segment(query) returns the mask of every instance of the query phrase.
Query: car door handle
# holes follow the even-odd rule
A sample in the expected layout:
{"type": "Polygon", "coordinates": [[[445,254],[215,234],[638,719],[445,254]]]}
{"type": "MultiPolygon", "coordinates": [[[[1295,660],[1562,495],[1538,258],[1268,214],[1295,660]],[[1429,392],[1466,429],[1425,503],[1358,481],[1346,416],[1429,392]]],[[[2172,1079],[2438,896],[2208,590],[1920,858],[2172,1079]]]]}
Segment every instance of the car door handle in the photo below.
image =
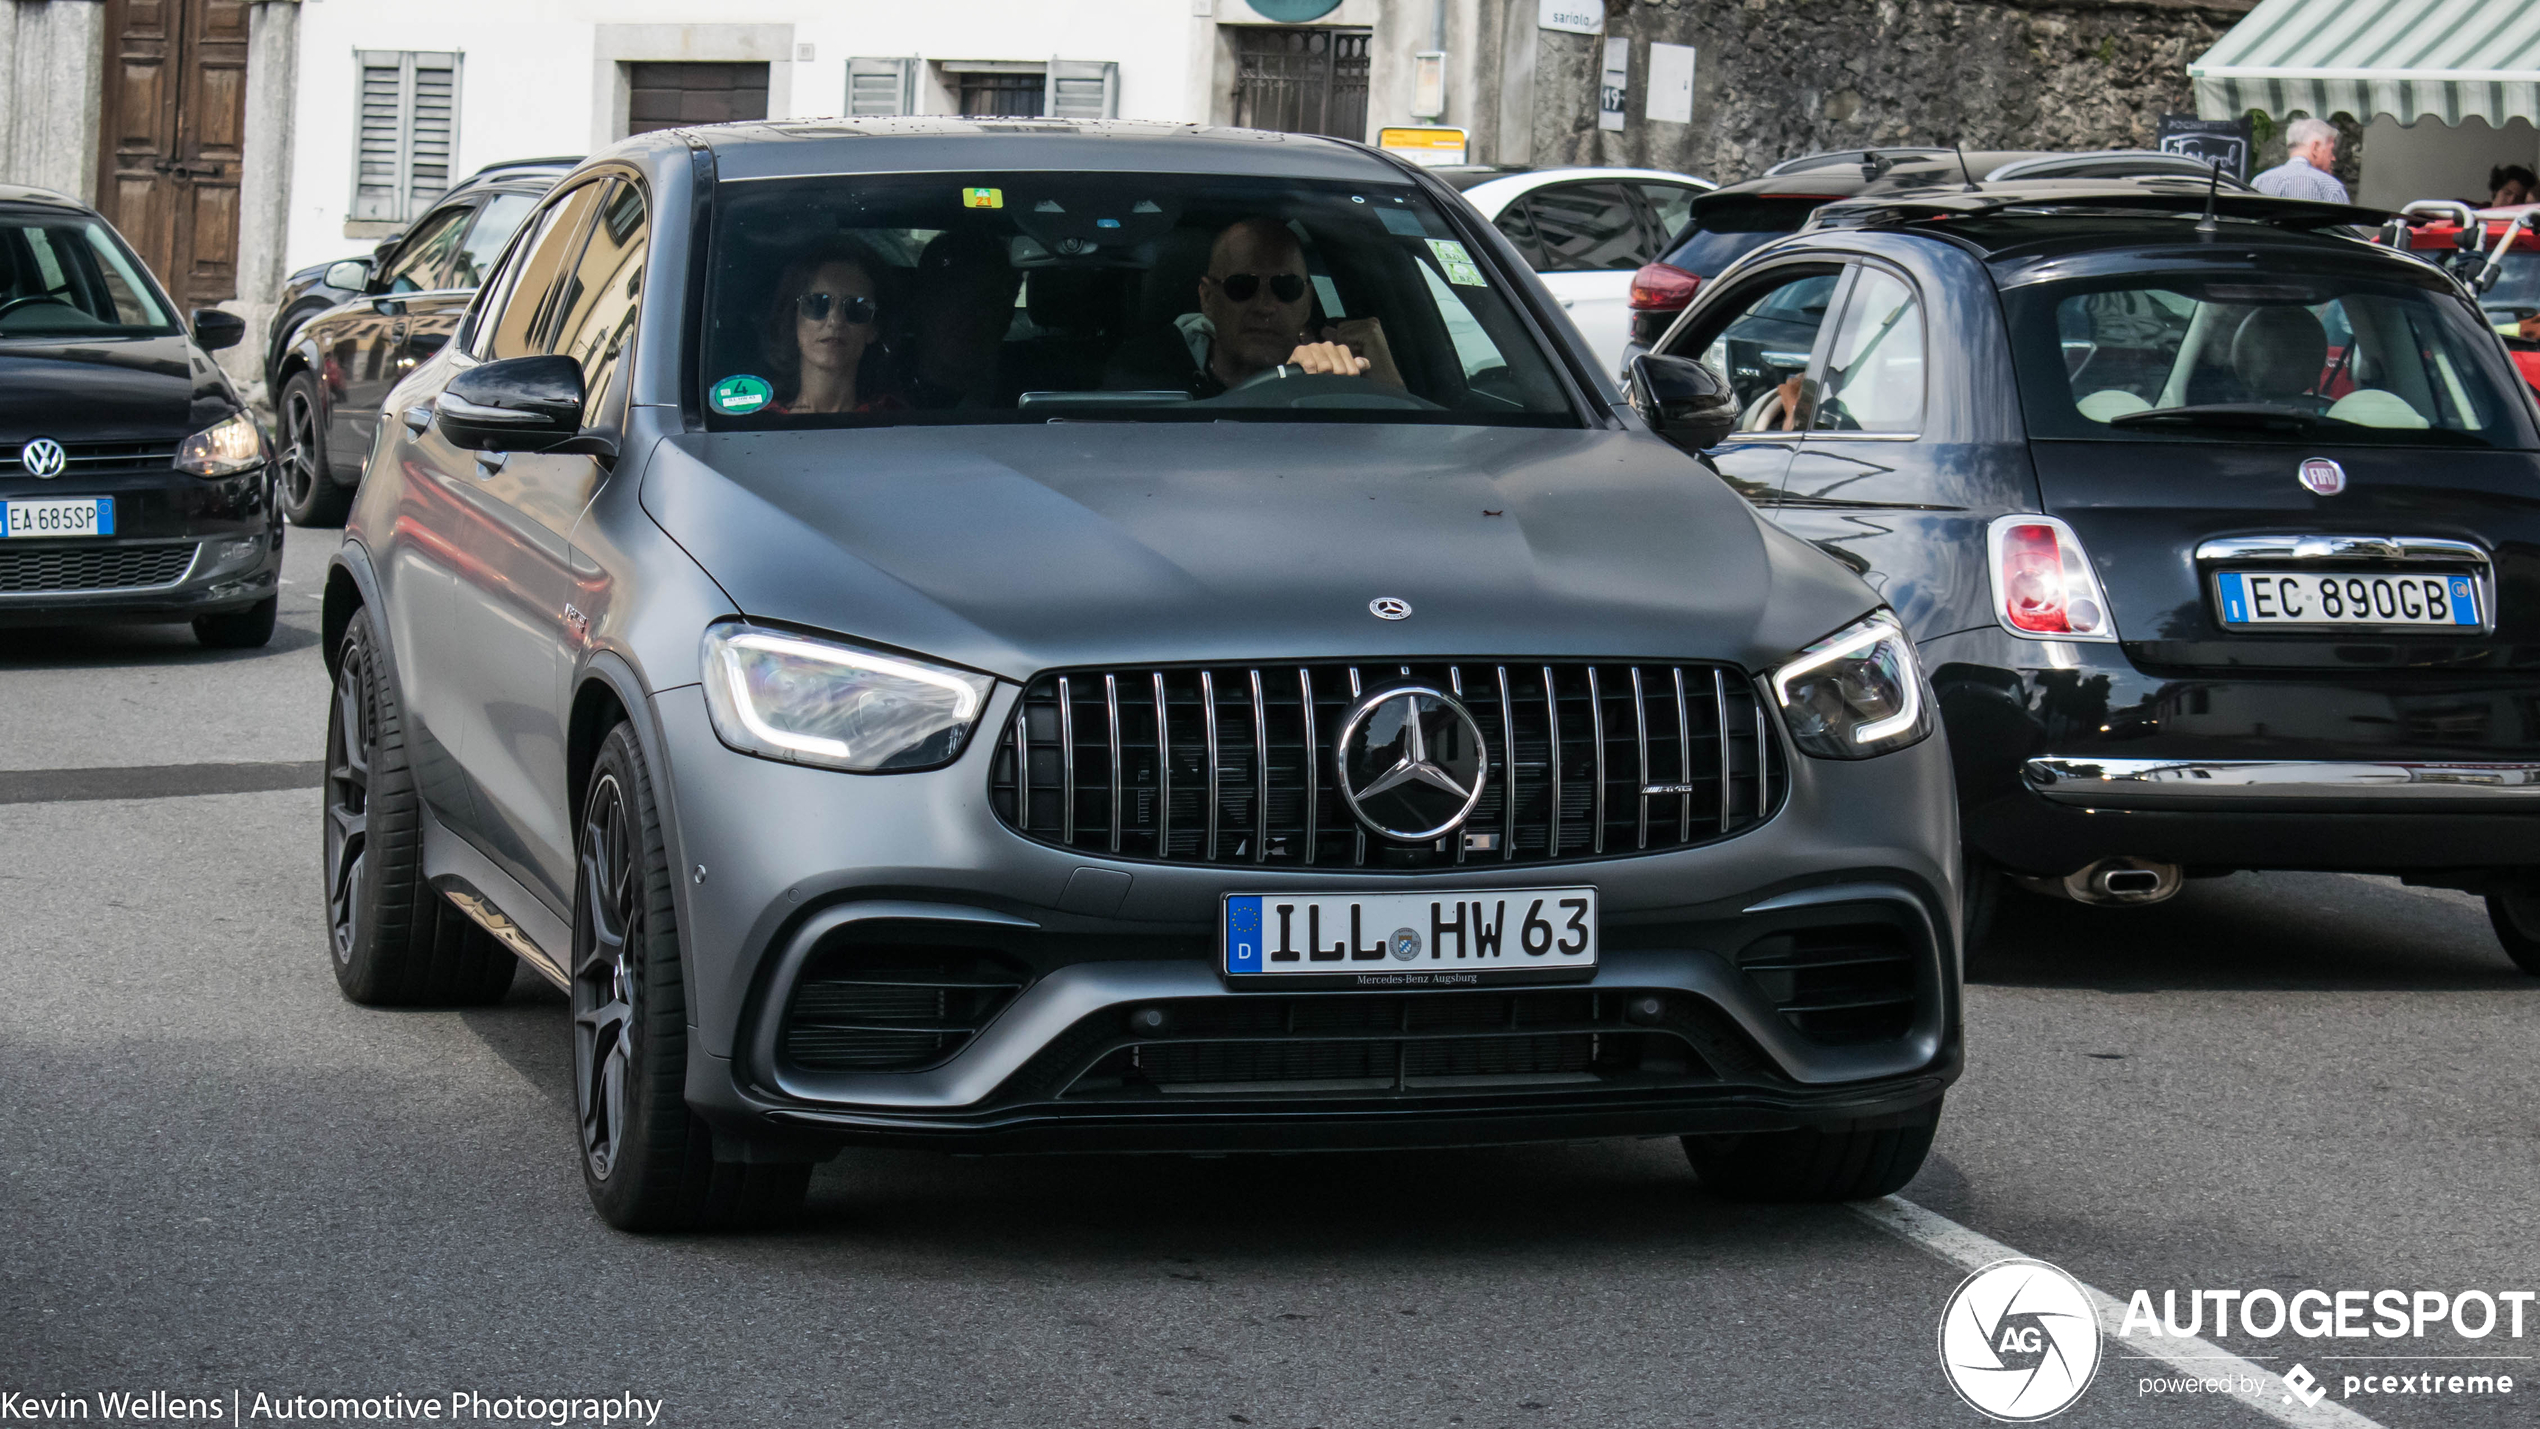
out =
{"type": "Polygon", "coordinates": [[[475,454],[475,471],[480,479],[492,477],[504,469],[509,457],[509,452],[480,452],[475,454]]]}
{"type": "Polygon", "coordinates": [[[419,436],[428,428],[432,419],[433,412],[430,403],[419,403],[404,410],[401,414],[401,420],[410,433],[419,436]]]}

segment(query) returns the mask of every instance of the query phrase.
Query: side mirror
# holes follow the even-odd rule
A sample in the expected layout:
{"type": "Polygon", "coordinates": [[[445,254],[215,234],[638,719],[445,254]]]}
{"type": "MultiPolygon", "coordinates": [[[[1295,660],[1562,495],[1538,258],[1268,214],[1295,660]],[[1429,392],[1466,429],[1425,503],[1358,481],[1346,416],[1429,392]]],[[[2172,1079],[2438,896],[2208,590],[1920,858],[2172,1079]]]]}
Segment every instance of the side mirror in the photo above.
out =
{"type": "Polygon", "coordinates": [[[571,444],[582,431],[585,390],[581,366],[568,355],[537,355],[487,362],[455,375],[436,401],[435,422],[446,439],[461,449],[494,452],[552,452],[571,444]]]}
{"type": "Polygon", "coordinates": [[[346,259],[331,264],[323,271],[322,282],[329,287],[357,293],[366,291],[371,271],[370,261],[361,259],[346,259]]]}
{"type": "Polygon", "coordinates": [[[1651,429],[1688,453],[1701,453],[1725,439],[1734,427],[1739,408],[1732,390],[1724,377],[1696,360],[1679,357],[1645,353],[1634,358],[1628,369],[1629,402],[1651,429]]]}
{"type": "Polygon", "coordinates": [[[246,322],[242,317],[216,308],[197,308],[191,314],[191,326],[197,344],[207,351],[217,351],[235,346],[242,341],[246,333],[246,322]]]}

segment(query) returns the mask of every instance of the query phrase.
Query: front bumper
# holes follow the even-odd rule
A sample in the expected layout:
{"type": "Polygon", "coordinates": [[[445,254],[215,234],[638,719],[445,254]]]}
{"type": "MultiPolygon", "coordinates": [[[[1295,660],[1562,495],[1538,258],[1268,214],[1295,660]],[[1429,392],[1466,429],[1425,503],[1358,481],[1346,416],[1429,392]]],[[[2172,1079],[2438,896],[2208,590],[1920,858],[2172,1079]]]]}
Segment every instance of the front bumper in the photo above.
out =
{"type": "MultiPolygon", "coordinates": [[[[713,735],[697,688],[655,697],[678,853],[694,1027],[688,1100],[725,1134],[747,1143],[796,1139],[963,1146],[967,1149],[1213,1149],[1441,1144],[1768,1129],[1904,1113],[1936,1098],[1958,1071],[1957,836],[1941,742],[1846,765],[1799,758],[1781,812],[1745,835],[1668,853],[1531,867],[1438,869],[1412,875],[1112,862],[1026,840],[999,823],[988,804],[989,739],[944,771],[872,778],[781,765],[730,752],[713,735]],[[1599,888],[1605,950],[1594,982],[1542,989],[1280,993],[1230,989],[1217,972],[1218,901],[1228,892],[1494,891],[1585,883],[1599,888]],[[948,1057],[912,1071],[811,1067],[786,1052],[789,1008],[817,969],[907,949],[957,950],[1015,970],[1020,989],[948,1057]],[[1756,969],[1756,946],[1825,929],[1874,930],[1909,994],[1894,1026],[1836,1032],[1804,994],[1756,969]],[[1215,1059],[1236,1043],[1268,1048],[1309,1040],[1347,1062],[1347,1076],[1226,1083],[1114,1075],[1137,1056],[1215,1059]],[[1382,1000],[1400,1020],[1321,1033],[1229,1030],[1272,1004],[1295,1004],[1310,1022],[1382,1000]],[[1581,1060],[1509,1069],[1504,1057],[1518,1043],[1581,1060]],[[1488,1001],[1509,1027],[1448,1026],[1488,1001]],[[1153,1010],[1165,1031],[1131,1024],[1139,1011],[1153,1010]],[[1449,1064],[1477,1075],[1421,1076],[1449,1064]]],[[[982,728],[1002,728],[1015,694],[1005,687],[982,728]]]]}
{"type": "Polygon", "coordinates": [[[236,476],[207,480],[171,470],[65,477],[46,482],[10,480],[0,495],[36,497],[110,497],[117,503],[115,536],[76,539],[0,538],[0,627],[102,623],[167,623],[242,610],[275,596],[279,584],[284,527],[274,493],[276,476],[271,464],[236,476]]]}

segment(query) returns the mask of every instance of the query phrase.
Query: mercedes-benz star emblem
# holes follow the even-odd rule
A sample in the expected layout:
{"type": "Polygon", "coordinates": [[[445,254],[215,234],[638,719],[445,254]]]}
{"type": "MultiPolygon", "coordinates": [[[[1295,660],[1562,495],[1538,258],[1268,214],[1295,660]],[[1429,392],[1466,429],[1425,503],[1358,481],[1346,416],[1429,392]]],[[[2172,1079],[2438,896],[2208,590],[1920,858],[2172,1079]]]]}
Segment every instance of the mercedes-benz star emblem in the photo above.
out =
{"type": "Polygon", "coordinates": [[[1339,731],[1336,752],[1339,791],[1355,816],[1375,833],[1404,842],[1430,842],[1458,828],[1478,804],[1486,781],[1487,756],[1479,724],[1452,695],[1421,684],[1399,684],[1367,694],[1349,713],[1339,731]]]}
{"type": "Polygon", "coordinates": [[[28,442],[21,448],[20,457],[23,468],[28,475],[42,479],[57,477],[63,470],[66,462],[66,452],[59,442],[50,438],[39,437],[28,442]]]}
{"type": "Polygon", "coordinates": [[[1393,597],[1380,597],[1370,601],[1369,610],[1379,618],[1390,621],[1398,621],[1411,616],[1412,608],[1407,601],[1393,597]]]}

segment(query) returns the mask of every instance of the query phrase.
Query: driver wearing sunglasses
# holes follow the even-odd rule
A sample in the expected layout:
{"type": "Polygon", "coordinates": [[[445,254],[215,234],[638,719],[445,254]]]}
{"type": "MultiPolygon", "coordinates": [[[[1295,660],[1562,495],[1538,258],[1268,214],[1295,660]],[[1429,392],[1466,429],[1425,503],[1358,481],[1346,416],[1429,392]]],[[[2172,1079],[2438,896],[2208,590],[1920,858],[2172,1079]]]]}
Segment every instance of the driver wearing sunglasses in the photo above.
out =
{"type": "Polygon", "coordinates": [[[883,373],[868,370],[867,357],[881,343],[876,284],[864,258],[852,252],[832,251],[807,255],[793,262],[781,277],[769,321],[768,362],[777,378],[778,400],[762,410],[768,415],[896,410],[906,405],[895,393],[884,390],[883,373]]]}
{"type": "Polygon", "coordinates": [[[1294,234],[1283,224],[1267,218],[1247,218],[1221,231],[1212,246],[1208,268],[1199,281],[1200,321],[1184,331],[1200,368],[1191,385],[1194,397],[1214,396],[1283,365],[1310,375],[1365,375],[1372,364],[1328,329],[1319,334],[1306,331],[1313,295],[1302,250],[1294,234]]]}

